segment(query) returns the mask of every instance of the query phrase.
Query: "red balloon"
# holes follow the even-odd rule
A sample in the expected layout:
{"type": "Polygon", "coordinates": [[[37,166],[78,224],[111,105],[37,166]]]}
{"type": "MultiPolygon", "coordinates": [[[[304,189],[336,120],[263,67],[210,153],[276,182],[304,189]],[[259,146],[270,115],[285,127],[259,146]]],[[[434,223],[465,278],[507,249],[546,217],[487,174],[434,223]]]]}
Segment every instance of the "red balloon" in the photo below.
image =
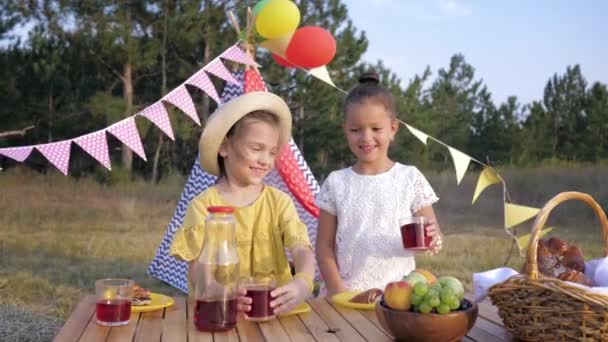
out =
{"type": "Polygon", "coordinates": [[[334,58],[336,51],[336,43],[334,37],[326,30],[320,27],[314,26],[306,26],[298,29],[294,34],[286,50],[286,58],[294,64],[306,68],[314,68],[328,64],[334,58]]]}
{"type": "Polygon", "coordinates": [[[276,63],[280,65],[285,67],[292,68],[296,67],[296,66],[280,56],[276,54],[272,53],[272,57],[276,63]]]}

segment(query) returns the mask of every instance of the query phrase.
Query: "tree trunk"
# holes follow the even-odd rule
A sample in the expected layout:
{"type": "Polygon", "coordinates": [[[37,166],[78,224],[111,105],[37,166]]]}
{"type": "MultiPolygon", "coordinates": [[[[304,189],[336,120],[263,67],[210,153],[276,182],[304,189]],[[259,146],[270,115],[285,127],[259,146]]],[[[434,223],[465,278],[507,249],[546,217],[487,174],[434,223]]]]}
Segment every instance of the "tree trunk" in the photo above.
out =
{"type": "MultiPolygon", "coordinates": [[[[168,0],[164,0],[163,35],[162,39],[161,58],[161,96],[164,96],[166,93],[166,85],[167,81],[166,68],[166,51],[167,33],[168,7],[168,0]]],[[[159,171],[158,173],[160,155],[164,140],[164,136],[162,132],[159,132],[159,137],[157,145],[155,150],[153,162],[152,178],[151,180],[153,184],[157,183],[159,179],[159,171]]]]}
{"type": "MultiPolygon", "coordinates": [[[[123,77],[123,95],[125,102],[125,118],[130,116],[133,111],[133,87],[132,72],[132,68],[131,64],[127,62],[124,66],[123,77]]],[[[126,170],[131,171],[132,169],[132,165],[133,155],[131,150],[127,146],[123,144],[122,149],[122,162],[123,166],[126,170]]]]}
{"type": "Polygon", "coordinates": [[[304,106],[300,105],[298,113],[298,119],[296,123],[298,146],[302,155],[305,155],[304,150],[304,140],[303,123],[302,123],[304,116],[304,106]]]}
{"type": "Polygon", "coordinates": [[[54,104],[52,92],[51,92],[48,97],[48,141],[49,143],[53,141],[53,136],[52,132],[53,124],[53,116],[54,118],[53,112],[54,104]]]}

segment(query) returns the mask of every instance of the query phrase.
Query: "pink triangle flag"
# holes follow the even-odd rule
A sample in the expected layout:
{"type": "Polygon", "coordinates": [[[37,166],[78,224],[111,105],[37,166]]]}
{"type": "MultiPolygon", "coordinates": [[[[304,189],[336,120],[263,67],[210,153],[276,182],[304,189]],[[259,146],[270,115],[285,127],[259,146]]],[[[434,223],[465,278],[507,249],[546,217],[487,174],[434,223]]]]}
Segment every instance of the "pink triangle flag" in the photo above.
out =
{"type": "Polygon", "coordinates": [[[100,131],[94,132],[77,138],[73,140],[74,142],[99,162],[109,170],[111,170],[111,165],[108,148],[106,134],[104,129],[100,131]]]}
{"type": "Polygon", "coordinates": [[[182,111],[191,118],[194,122],[200,126],[200,120],[197,113],[193,102],[185,86],[181,85],[175,89],[165,96],[162,100],[169,102],[174,105],[182,111]]]}
{"type": "Polygon", "coordinates": [[[159,101],[150,106],[146,107],[140,114],[147,118],[163,131],[171,140],[175,140],[167,111],[161,102],[159,101]]]}
{"type": "Polygon", "coordinates": [[[204,70],[201,69],[189,79],[186,83],[193,85],[200,89],[212,98],[217,104],[221,104],[221,101],[213,84],[211,80],[204,70]]]}
{"type": "Polygon", "coordinates": [[[0,149],[0,154],[19,162],[23,162],[30,154],[33,148],[33,146],[27,146],[23,147],[18,147],[6,148],[0,149]]]}
{"type": "Polygon", "coordinates": [[[239,63],[252,66],[258,66],[254,59],[248,54],[243,51],[237,46],[235,45],[223,52],[220,57],[239,63]]]}
{"type": "Polygon", "coordinates": [[[109,132],[138,155],[145,161],[147,160],[135,122],[134,117],[129,117],[116,123],[107,128],[108,133],[109,132]]]}
{"type": "Polygon", "coordinates": [[[223,64],[220,59],[215,59],[204,67],[202,68],[206,71],[222,79],[235,85],[241,85],[226,68],[223,64]]]}
{"type": "Polygon", "coordinates": [[[65,175],[67,175],[69,165],[70,153],[70,149],[72,140],[66,140],[53,143],[43,144],[34,146],[36,149],[42,153],[44,157],[60,171],[65,175]]]}

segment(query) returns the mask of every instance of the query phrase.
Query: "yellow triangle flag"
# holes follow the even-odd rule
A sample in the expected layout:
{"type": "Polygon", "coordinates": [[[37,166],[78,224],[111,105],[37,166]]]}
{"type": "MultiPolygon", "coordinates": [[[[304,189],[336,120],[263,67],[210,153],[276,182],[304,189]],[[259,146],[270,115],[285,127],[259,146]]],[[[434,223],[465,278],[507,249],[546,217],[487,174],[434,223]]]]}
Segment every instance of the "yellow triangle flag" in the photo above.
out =
{"type": "Polygon", "coordinates": [[[461,184],[460,183],[465,174],[469,164],[471,160],[471,157],[467,155],[460,151],[448,146],[451,155],[453,159],[454,164],[456,171],[457,180],[457,184],[461,184]]]}
{"type": "MultiPolygon", "coordinates": [[[[517,238],[518,248],[519,246],[520,251],[524,251],[527,250],[530,238],[530,233],[529,233],[517,238]]],[[[554,228],[551,227],[541,230],[539,238],[541,238],[550,232],[554,228]]]]}
{"type": "Polygon", "coordinates": [[[489,186],[495,184],[500,183],[501,181],[496,172],[493,168],[488,167],[484,167],[483,171],[480,174],[475,190],[472,202],[473,205],[476,200],[483,190],[489,186]]]}
{"type": "Polygon", "coordinates": [[[285,52],[293,36],[293,32],[283,36],[263,41],[260,45],[261,46],[269,50],[273,53],[282,57],[285,58],[285,52]]]}
{"type": "Polygon", "coordinates": [[[417,129],[407,124],[405,124],[409,131],[423,143],[426,145],[427,144],[428,136],[428,135],[417,129]]]}
{"type": "Polygon", "coordinates": [[[331,78],[328,71],[326,66],[320,66],[322,67],[318,67],[308,70],[309,73],[315,77],[328,84],[334,87],[335,88],[336,87],[331,78]]]}
{"type": "Polygon", "coordinates": [[[513,204],[505,203],[505,228],[510,228],[518,224],[528,220],[533,217],[537,215],[540,209],[536,208],[513,204]]]}

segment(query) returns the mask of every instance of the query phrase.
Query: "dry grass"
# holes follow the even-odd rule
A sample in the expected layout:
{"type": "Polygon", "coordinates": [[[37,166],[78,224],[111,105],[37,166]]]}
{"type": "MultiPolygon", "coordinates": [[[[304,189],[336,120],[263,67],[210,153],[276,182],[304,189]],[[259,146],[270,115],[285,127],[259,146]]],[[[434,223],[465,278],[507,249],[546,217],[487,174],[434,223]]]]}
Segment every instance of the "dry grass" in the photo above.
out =
{"type": "MultiPolygon", "coordinates": [[[[170,219],[184,183],[183,179],[175,178],[158,186],[136,183],[102,186],[89,179],[76,180],[56,174],[43,176],[21,169],[0,173],[0,278],[0,340],[16,341],[23,340],[43,341],[49,339],[71,312],[82,295],[93,292],[94,279],[109,277],[130,277],[145,286],[164,293],[174,294],[179,292],[149,277],[145,273],[170,219]],[[29,327],[41,327],[38,331],[29,327]]],[[[502,266],[507,256],[511,243],[502,227],[502,195],[498,186],[486,190],[475,205],[470,204],[476,180],[475,174],[471,171],[460,186],[456,186],[453,173],[429,174],[429,179],[442,199],[435,208],[446,236],[445,249],[436,257],[419,257],[418,264],[440,275],[453,275],[464,280],[470,288],[471,273],[502,266]]],[[[608,170],[599,168],[501,170],[501,174],[506,177],[514,203],[539,207],[557,192],[568,190],[577,190],[590,193],[603,205],[608,204],[608,194],[600,181],[608,170]]],[[[555,233],[579,244],[587,256],[600,256],[601,250],[600,233],[589,209],[573,203],[560,207],[552,224],[557,226],[555,233]]],[[[522,260],[516,256],[509,262],[512,267],[519,268],[522,260]]],[[[530,229],[530,222],[519,227],[520,233],[530,229]]]]}

